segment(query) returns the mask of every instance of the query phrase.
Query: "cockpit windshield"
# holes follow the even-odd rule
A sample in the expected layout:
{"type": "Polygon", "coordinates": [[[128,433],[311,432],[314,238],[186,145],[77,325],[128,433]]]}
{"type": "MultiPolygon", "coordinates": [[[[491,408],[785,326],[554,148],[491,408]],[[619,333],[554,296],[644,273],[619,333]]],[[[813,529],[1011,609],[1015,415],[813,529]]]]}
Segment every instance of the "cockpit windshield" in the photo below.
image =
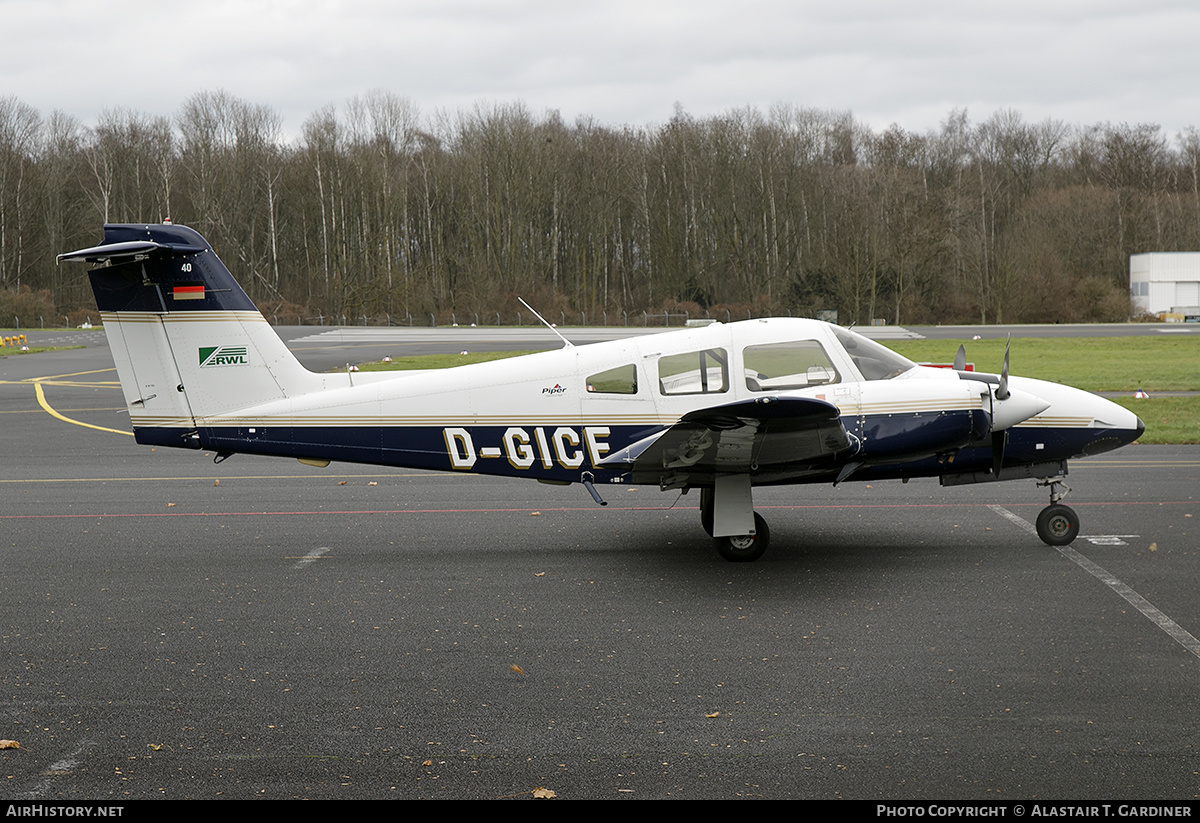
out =
{"type": "Polygon", "coordinates": [[[865,380],[884,380],[894,378],[916,367],[915,363],[883,346],[861,335],[842,328],[835,328],[834,333],[863,376],[865,380]]]}

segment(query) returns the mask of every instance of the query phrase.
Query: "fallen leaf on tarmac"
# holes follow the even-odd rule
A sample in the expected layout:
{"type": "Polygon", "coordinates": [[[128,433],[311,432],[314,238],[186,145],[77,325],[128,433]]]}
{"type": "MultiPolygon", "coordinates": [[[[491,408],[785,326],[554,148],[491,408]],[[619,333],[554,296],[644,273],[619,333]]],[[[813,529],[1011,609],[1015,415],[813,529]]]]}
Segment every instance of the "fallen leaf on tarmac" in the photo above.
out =
{"type": "Polygon", "coordinates": [[[540,516],[540,511],[535,511],[530,513],[530,516],[540,516]]]}
{"type": "Polygon", "coordinates": [[[370,481],[368,484],[368,486],[376,486],[379,484],[375,481],[370,481]]]}
{"type": "Polygon", "coordinates": [[[556,793],[553,791],[542,787],[538,787],[531,792],[533,796],[538,799],[552,799],[556,798],[556,793]]]}
{"type": "Polygon", "coordinates": [[[162,744],[147,744],[149,748],[153,751],[160,751],[164,748],[162,744]]]}
{"type": "Polygon", "coordinates": [[[1154,552],[1157,550],[1157,544],[1156,542],[1152,542],[1148,547],[1149,551],[1154,552]]]}
{"type": "Polygon", "coordinates": [[[422,766],[427,767],[428,767],[432,766],[432,762],[431,760],[427,760],[422,763],[422,766]]]}
{"type": "Polygon", "coordinates": [[[717,712],[710,713],[705,715],[706,718],[715,718],[719,716],[719,711],[715,711],[717,712]]]}
{"type": "Polygon", "coordinates": [[[340,485],[346,485],[347,483],[347,481],[341,481],[337,484],[340,485]]]}
{"type": "Polygon", "coordinates": [[[21,747],[18,741],[5,739],[0,741],[0,749],[20,749],[21,747]]]}
{"type": "Polygon", "coordinates": [[[214,486],[219,486],[220,481],[218,480],[220,479],[216,479],[214,482],[214,486]]]}
{"type": "Polygon", "coordinates": [[[534,576],[540,577],[545,575],[545,572],[540,572],[542,573],[535,573],[534,576]]]}
{"type": "Polygon", "coordinates": [[[517,664],[512,664],[510,667],[512,671],[513,671],[519,674],[524,674],[523,670],[517,664]]]}
{"type": "Polygon", "coordinates": [[[177,505],[174,503],[166,503],[167,507],[174,507],[177,505]]]}

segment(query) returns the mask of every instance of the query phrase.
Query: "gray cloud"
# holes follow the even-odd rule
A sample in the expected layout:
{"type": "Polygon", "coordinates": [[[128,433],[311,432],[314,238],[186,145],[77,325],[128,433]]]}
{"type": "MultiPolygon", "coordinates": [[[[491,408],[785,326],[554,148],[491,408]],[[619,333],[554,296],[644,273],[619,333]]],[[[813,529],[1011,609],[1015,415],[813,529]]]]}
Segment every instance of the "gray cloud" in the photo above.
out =
{"type": "Polygon", "coordinates": [[[675,102],[697,117],[751,105],[764,110],[777,103],[845,110],[878,131],[894,122],[915,132],[933,129],[954,108],[967,108],[977,121],[1002,108],[1014,108],[1032,122],[1050,117],[1081,125],[1104,121],[1159,122],[1170,135],[1193,123],[1197,105],[1192,38],[1200,28],[1200,9],[1181,1],[968,4],[959,2],[793,2],[754,0],[731,3],[670,0],[608,0],[585,5],[537,0],[428,2],[255,0],[202,3],[95,0],[0,0],[0,94],[14,95],[45,113],[56,107],[91,123],[104,108],[125,107],[156,114],[172,114],[194,92],[219,89],[280,110],[290,135],[317,109],[378,88],[411,99],[423,112],[469,110],[478,102],[523,102],[533,110],[558,109],[568,121],[584,114],[610,126],[655,124],[670,118],[675,102]]]}

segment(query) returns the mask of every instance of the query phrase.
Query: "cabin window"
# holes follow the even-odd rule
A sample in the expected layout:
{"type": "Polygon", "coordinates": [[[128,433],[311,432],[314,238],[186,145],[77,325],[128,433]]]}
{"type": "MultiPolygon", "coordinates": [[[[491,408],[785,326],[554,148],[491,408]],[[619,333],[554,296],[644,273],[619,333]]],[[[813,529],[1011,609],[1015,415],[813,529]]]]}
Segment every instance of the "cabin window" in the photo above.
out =
{"type": "Polygon", "coordinates": [[[839,328],[834,330],[835,335],[843,345],[846,351],[865,380],[879,380],[890,379],[915,368],[916,364],[876,342],[848,330],[839,328]]]}
{"type": "Polygon", "coordinates": [[[746,386],[752,391],[774,391],[795,389],[840,382],[840,376],[821,344],[814,340],[803,340],[747,347],[743,351],[746,386]]]}
{"type": "Polygon", "coordinates": [[[661,357],[658,362],[658,371],[660,391],[665,395],[675,395],[721,393],[728,391],[728,357],[725,349],[708,349],[699,351],[661,357]]]}
{"type": "Polygon", "coordinates": [[[636,394],[638,389],[636,368],[634,364],[629,364],[589,376],[586,382],[587,392],[606,394],[624,394],[629,395],[636,394]]]}

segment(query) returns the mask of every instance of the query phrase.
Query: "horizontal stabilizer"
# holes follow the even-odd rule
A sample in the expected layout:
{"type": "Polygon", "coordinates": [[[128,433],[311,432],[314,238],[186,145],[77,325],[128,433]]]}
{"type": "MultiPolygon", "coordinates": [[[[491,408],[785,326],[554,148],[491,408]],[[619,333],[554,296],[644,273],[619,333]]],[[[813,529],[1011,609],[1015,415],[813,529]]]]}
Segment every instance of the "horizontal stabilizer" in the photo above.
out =
{"type": "Polygon", "coordinates": [[[113,261],[124,261],[148,256],[154,253],[177,254],[193,254],[205,251],[206,247],[189,244],[176,243],[172,244],[143,240],[138,240],[106,244],[57,255],[56,259],[59,263],[66,261],[104,262],[113,261]]]}

